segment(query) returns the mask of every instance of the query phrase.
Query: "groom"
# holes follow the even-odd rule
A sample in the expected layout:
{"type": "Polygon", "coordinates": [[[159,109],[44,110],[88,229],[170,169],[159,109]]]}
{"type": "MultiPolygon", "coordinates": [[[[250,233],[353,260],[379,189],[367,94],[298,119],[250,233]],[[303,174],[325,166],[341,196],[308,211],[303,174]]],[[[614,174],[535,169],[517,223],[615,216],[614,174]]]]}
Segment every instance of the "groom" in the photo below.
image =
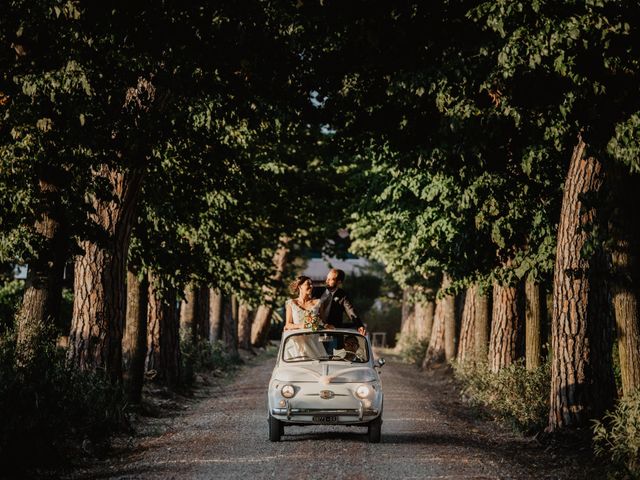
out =
{"type": "Polygon", "coordinates": [[[341,287],[345,277],[344,271],[337,269],[331,269],[328,273],[326,279],[326,289],[321,297],[321,301],[324,305],[323,314],[323,322],[338,328],[343,328],[343,313],[347,315],[352,324],[348,327],[355,327],[361,335],[365,335],[366,331],[364,326],[357,314],[345,291],[341,287]]]}

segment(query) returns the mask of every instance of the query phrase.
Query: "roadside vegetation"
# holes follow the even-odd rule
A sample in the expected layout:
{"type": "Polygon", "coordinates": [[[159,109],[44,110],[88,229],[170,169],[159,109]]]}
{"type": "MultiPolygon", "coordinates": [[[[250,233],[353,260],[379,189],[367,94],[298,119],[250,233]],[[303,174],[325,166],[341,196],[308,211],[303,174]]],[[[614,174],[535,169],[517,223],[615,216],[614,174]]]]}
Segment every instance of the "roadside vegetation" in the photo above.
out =
{"type": "MultiPolygon", "coordinates": [[[[41,375],[33,384],[63,375],[76,379],[89,400],[100,381],[122,390],[128,404],[141,404],[145,379],[171,392],[191,383],[198,366],[227,361],[266,344],[274,314],[286,296],[284,285],[298,273],[302,253],[312,250],[336,253],[341,238],[350,252],[381,263],[398,288],[375,310],[366,297],[358,297],[362,310],[370,308],[372,325],[398,334],[407,359],[425,368],[456,362],[474,401],[489,405],[526,430],[544,427],[550,435],[589,431],[596,419],[599,450],[636,468],[634,444],[610,421],[629,414],[629,403],[640,386],[640,218],[635,209],[640,182],[640,7],[635,1],[408,1],[373,4],[369,1],[129,2],[114,6],[99,2],[8,0],[0,17],[0,330],[5,347],[7,384],[0,402],[29,412],[39,401],[20,402],[20,393],[32,391],[25,374],[41,375]],[[15,265],[29,266],[23,286],[12,277],[15,265]],[[400,310],[400,325],[390,325],[400,310]]],[[[103,405],[92,424],[106,430],[118,416],[115,400],[103,405]]],[[[362,278],[362,290],[385,289],[376,278],[362,278]]]]}

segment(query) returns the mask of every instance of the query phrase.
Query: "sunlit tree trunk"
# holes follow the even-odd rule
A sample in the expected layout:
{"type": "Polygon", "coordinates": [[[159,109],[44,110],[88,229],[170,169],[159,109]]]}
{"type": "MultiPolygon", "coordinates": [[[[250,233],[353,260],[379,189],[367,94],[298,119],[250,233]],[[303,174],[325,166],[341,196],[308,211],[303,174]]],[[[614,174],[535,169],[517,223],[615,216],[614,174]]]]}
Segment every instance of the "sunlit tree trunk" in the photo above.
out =
{"type": "Polygon", "coordinates": [[[594,200],[601,188],[603,179],[602,164],[596,159],[585,155],[586,144],[580,139],[573,152],[565,184],[557,240],[556,260],[554,274],[552,323],[551,321],[552,360],[550,408],[548,431],[553,431],[566,427],[586,426],[588,419],[601,413],[603,406],[610,404],[613,397],[611,369],[611,352],[607,353],[609,323],[606,306],[603,302],[606,292],[592,284],[593,274],[590,270],[590,262],[580,254],[588,238],[587,226],[595,221],[596,209],[591,205],[583,205],[583,199],[587,196],[594,200]],[[595,303],[603,310],[597,315],[594,309],[595,303]],[[601,300],[596,302],[596,296],[600,296],[601,300]]]}
{"type": "MultiPolygon", "coordinates": [[[[271,303],[275,297],[275,292],[270,288],[264,287],[264,293],[265,303],[258,307],[252,326],[251,335],[251,344],[256,347],[262,347],[266,345],[273,312],[273,307],[271,303]]],[[[276,251],[273,258],[274,272],[272,279],[274,283],[281,281],[286,263],[289,250],[287,246],[289,239],[282,239],[282,244],[276,251]]]]}
{"type": "Polygon", "coordinates": [[[475,358],[475,341],[476,319],[477,313],[476,309],[478,305],[477,298],[477,291],[478,289],[476,285],[470,285],[467,289],[464,301],[464,305],[462,314],[460,338],[458,348],[457,361],[462,364],[473,362],[475,358]]]}
{"type": "Polygon", "coordinates": [[[433,292],[429,290],[422,290],[420,298],[416,298],[413,310],[414,317],[415,337],[420,340],[429,339],[433,325],[433,319],[435,311],[435,302],[430,298],[433,296],[433,292]]]}
{"type": "Polygon", "coordinates": [[[127,274],[127,300],[125,330],[123,341],[123,364],[124,370],[123,379],[129,401],[133,403],[139,403],[141,399],[147,349],[148,294],[149,286],[146,276],[141,280],[138,271],[130,265],[127,274]]]}
{"type": "Polygon", "coordinates": [[[36,257],[29,262],[27,276],[22,304],[17,313],[16,322],[17,329],[16,362],[17,367],[25,368],[31,365],[37,353],[39,343],[53,342],[52,338],[44,339],[43,335],[52,333],[50,327],[55,323],[60,311],[62,288],[62,276],[67,256],[67,234],[61,195],[61,191],[65,184],[64,173],[51,167],[43,167],[38,179],[38,186],[42,201],[40,205],[41,210],[34,226],[34,232],[44,241],[36,257]]]}
{"type": "MultiPolygon", "coordinates": [[[[453,323],[455,327],[455,297],[451,295],[444,296],[439,294],[436,302],[433,325],[428,348],[422,367],[426,368],[434,364],[443,362],[448,359],[446,346],[448,338],[446,332],[446,328],[453,323]]],[[[450,286],[450,278],[445,274],[442,281],[441,292],[450,286]]]]}
{"type": "Polygon", "coordinates": [[[528,279],[525,283],[525,326],[526,330],[525,341],[525,360],[527,370],[533,370],[540,367],[542,355],[541,338],[541,327],[542,315],[540,289],[540,285],[528,279]]]}
{"type": "Polygon", "coordinates": [[[114,381],[120,381],[122,372],[122,339],[126,300],[125,264],[142,175],[140,171],[124,172],[104,165],[94,174],[96,183],[103,183],[109,186],[110,194],[106,199],[96,195],[93,200],[94,212],[88,216],[101,237],[80,242],[83,254],[76,258],[75,266],[73,315],[69,342],[68,359],[71,364],[86,370],[102,370],[114,381]]]}
{"type": "Polygon", "coordinates": [[[496,282],[493,287],[492,319],[491,326],[491,333],[489,343],[489,367],[494,373],[510,365],[518,359],[522,352],[523,325],[518,310],[517,288],[513,286],[503,286],[496,282]]]}
{"type": "Polygon", "coordinates": [[[148,327],[147,355],[146,368],[155,381],[171,388],[177,387],[180,380],[180,356],[179,323],[175,292],[162,293],[157,287],[157,283],[150,279],[149,296],[148,327]]]}
{"type": "Polygon", "coordinates": [[[238,344],[239,348],[246,350],[251,350],[251,325],[252,317],[251,312],[247,304],[240,302],[238,310],[238,344]]]}
{"type": "Polygon", "coordinates": [[[427,368],[435,364],[442,363],[445,361],[445,351],[444,347],[445,341],[445,316],[443,299],[438,298],[435,303],[436,303],[433,326],[426,354],[423,363],[423,368],[427,368]]]}
{"type": "Polygon", "coordinates": [[[435,312],[435,300],[431,299],[421,302],[423,317],[423,332],[422,338],[428,339],[430,338],[433,327],[435,312]]]}
{"type": "Polygon", "coordinates": [[[490,327],[490,314],[491,310],[490,301],[490,297],[491,291],[481,293],[478,289],[476,296],[474,340],[474,349],[476,362],[488,362],[488,351],[490,327]]]}

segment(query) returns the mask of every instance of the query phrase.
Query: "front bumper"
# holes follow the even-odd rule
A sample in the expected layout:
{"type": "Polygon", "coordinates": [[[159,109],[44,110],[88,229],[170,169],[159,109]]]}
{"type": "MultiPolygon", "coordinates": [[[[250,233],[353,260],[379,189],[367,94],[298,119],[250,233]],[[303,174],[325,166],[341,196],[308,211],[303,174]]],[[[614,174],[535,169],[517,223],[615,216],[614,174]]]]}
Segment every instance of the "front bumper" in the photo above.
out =
{"type": "Polygon", "coordinates": [[[291,401],[285,401],[285,407],[271,408],[271,414],[275,417],[283,421],[288,421],[296,423],[323,424],[346,424],[367,423],[377,417],[380,413],[378,409],[370,407],[366,408],[363,402],[359,402],[358,408],[310,408],[293,406],[291,401]],[[313,417],[331,417],[331,421],[319,421],[313,417]]]}

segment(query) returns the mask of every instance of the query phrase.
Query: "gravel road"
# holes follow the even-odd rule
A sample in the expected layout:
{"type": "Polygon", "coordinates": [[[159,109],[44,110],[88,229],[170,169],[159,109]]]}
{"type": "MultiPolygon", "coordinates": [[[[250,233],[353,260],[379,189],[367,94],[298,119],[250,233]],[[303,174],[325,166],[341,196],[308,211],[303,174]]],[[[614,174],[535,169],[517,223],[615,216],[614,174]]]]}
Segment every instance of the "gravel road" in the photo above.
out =
{"type": "Polygon", "coordinates": [[[207,396],[191,404],[174,419],[163,434],[143,438],[133,452],[96,463],[74,472],[69,478],[78,479],[114,478],[125,479],[232,479],[253,480],[267,478],[290,479],[408,479],[583,478],[587,475],[583,454],[579,456],[548,452],[533,440],[520,437],[494,422],[475,418],[462,403],[449,376],[441,373],[427,374],[407,365],[389,361],[383,368],[382,378],[385,395],[385,407],[381,444],[368,444],[364,427],[287,427],[282,442],[272,443],[267,440],[266,389],[274,361],[268,358],[262,363],[244,368],[233,383],[210,389],[207,396]]]}

